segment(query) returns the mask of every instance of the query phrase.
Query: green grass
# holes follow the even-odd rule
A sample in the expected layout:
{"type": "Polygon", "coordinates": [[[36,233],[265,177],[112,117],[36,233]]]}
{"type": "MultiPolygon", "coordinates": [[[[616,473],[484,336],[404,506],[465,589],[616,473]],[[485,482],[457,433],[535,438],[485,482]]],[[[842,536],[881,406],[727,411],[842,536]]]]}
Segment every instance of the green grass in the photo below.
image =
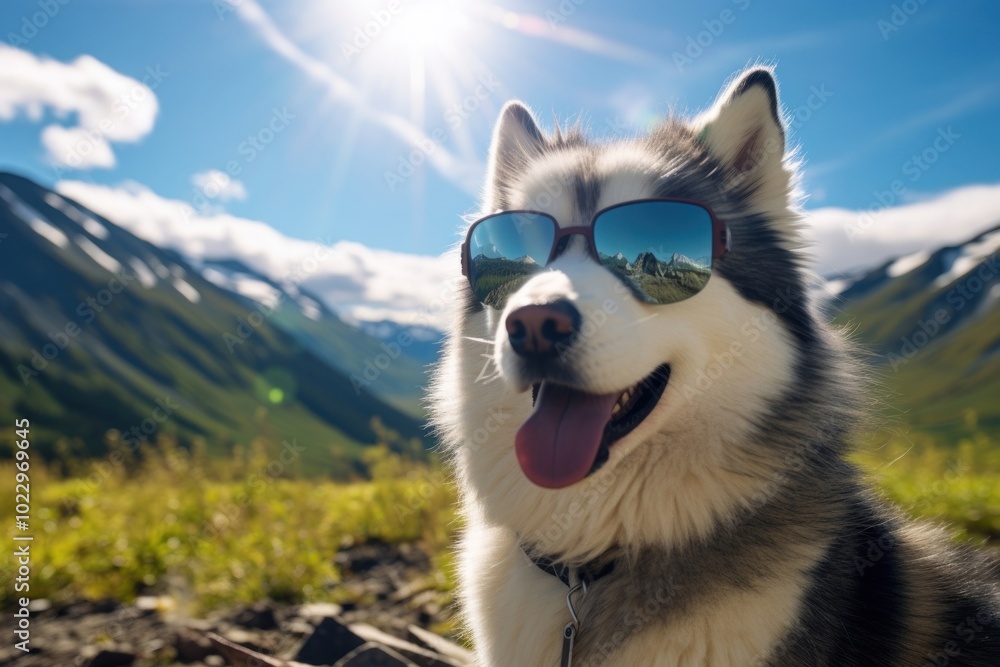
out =
{"type": "Polygon", "coordinates": [[[866,445],[853,457],[865,468],[874,484],[889,499],[904,509],[912,516],[950,523],[957,529],[957,537],[978,540],[985,538],[1000,542],[1000,444],[979,432],[953,446],[941,446],[929,436],[915,432],[866,445]]]}
{"type": "MultiPolygon", "coordinates": [[[[38,465],[31,469],[33,557],[30,597],[65,601],[81,597],[130,600],[142,593],[167,594],[191,614],[230,604],[266,599],[293,603],[337,598],[333,590],[341,577],[333,564],[335,555],[344,545],[376,539],[391,543],[421,541],[433,552],[445,552],[455,528],[454,493],[438,467],[408,463],[381,445],[365,453],[371,480],[349,483],[285,478],[279,454],[262,449],[247,455],[238,452],[228,461],[213,461],[161,441],[162,453],[148,452],[141,464],[95,465],[90,476],[61,480],[38,465]]],[[[0,605],[10,607],[14,598],[13,568],[6,562],[0,573],[0,605]]],[[[13,510],[7,502],[0,513],[9,541],[13,534],[13,510]]],[[[6,464],[0,473],[13,480],[14,466],[6,464]]]]}
{"type": "MultiPolygon", "coordinates": [[[[118,466],[99,463],[67,480],[32,462],[33,549],[31,597],[65,601],[81,597],[129,600],[140,594],[168,595],[186,613],[197,614],[221,607],[268,598],[289,603],[317,600],[343,601],[334,556],[344,545],[372,540],[422,543],[433,555],[439,589],[446,594],[454,586],[451,545],[458,527],[454,491],[441,467],[410,462],[381,444],[365,453],[365,479],[353,482],[303,479],[295,464],[281,465],[279,451],[259,446],[250,452],[238,449],[229,460],[218,460],[163,440],[137,460],[126,459],[118,466]]],[[[979,434],[948,447],[920,434],[874,439],[854,456],[883,494],[915,515],[954,523],[960,538],[1000,538],[1000,445],[979,434]]],[[[0,605],[10,608],[14,597],[12,559],[0,569],[0,605]]],[[[13,508],[6,502],[0,509],[8,543],[13,535],[13,508]]],[[[12,480],[15,470],[6,463],[0,473],[12,480]]]]}

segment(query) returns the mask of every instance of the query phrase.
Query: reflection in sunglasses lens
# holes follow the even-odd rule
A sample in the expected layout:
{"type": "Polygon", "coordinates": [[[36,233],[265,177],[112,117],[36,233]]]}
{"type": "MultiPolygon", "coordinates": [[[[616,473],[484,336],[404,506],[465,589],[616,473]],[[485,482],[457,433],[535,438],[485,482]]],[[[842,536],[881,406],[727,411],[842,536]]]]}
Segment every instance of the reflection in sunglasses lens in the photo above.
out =
{"type": "MultiPolygon", "coordinates": [[[[710,279],[713,250],[713,222],[709,210],[696,204],[672,201],[639,201],[614,207],[599,214],[593,224],[594,241],[601,264],[615,273],[652,303],[669,304],[689,298],[702,290],[710,279]]],[[[543,213],[505,212],[483,219],[474,226],[469,236],[469,276],[476,298],[485,305],[502,310],[508,297],[519,289],[546,264],[552,251],[557,226],[555,220],[543,213]]]]}
{"type": "Polygon", "coordinates": [[[536,214],[516,213],[502,213],[478,223],[469,238],[470,278],[476,297],[481,303],[498,309],[502,308],[508,296],[516,291],[546,264],[554,240],[555,224],[550,218],[536,214]]]}
{"type": "Polygon", "coordinates": [[[711,274],[712,240],[712,220],[707,210],[695,204],[657,201],[626,204],[601,213],[595,221],[594,236],[601,263],[635,287],[652,302],[662,304],[674,303],[689,298],[703,289],[711,274]]]}

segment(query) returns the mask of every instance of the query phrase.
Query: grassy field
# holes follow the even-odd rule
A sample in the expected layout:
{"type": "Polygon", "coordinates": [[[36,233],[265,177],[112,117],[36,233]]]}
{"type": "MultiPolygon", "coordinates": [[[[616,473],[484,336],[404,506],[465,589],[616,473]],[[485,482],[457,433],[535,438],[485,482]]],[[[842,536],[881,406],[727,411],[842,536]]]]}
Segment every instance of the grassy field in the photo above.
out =
{"type": "MultiPolygon", "coordinates": [[[[60,601],[80,597],[129,599],[146,592],[169,595],[185,612],[195,614],[220,606],[269,598],[280,601],[337,600],[339,576],[332,557],[344,544],[375,539],[391,542],[421,541],[435,555],[443,587],[451,586],[449,546],[458,526],[453,507],[454,491],[440,467],[409,463],[379,446],[366,455],[370,480],[352,483],[285,479],[279,451],[260,450],[214,462],[161,441],[158,450],[147,452],[142,462],[122,465],[95,464],[89,476],[63,480],[37,466],[32,471],[34,554],[31,595],[60,601]]],[[[911,435],[865,445],[856,456],[883,493],[916,515],[951,521],[960,529],[959,538],[1000,538],[1000,445],[979,434],[950,447],[939,446],[926,437],[911,435]]],[[[0,569],[0,603],[9,608],[14,594],[11,566],[0,569]]],[[[8,541],[13,536],[13,510],[8,502],[0,510],[8,541]]],[[[13,479],[13,468],[7,465],[0,473],[13,479]]]]}
{"type": "MultiPolygon", "coordinates": [[[[62,480],[36,465],[31,471],[33,551],[31,597],[64,601],[81,597],[129,600],[142,593],[167,594],[191,614],[224,605],[268,598],[285,602],[334,599],[339,576],[332,559],[339,549],[354,542],[376,539],[392,543],[422,541],[437,558],[440,569],[447,569],[449,543],[456,526],[453,511],[454,494],[441,468],[406,462],[383,447],[374,447],[365,455],[373,480],[354,483],[286,479],[280,451],[261,450],[226,461],[211,461],[162,441],[160,452],[149,451],[138,466],[95,464],[91,476],[62,480]]],[[[0,573],[0,604],[9,608],[14,597],[13,568],[6,563],[0,573]]],[[[12,506],[6,502],[0,515],[9,544],[15,531],[12,506]]],[[[0,473],[13,480],[13,465],[7,464],[0,473]]]]}
{"type": "Polygon", "coordinates": [[[872,482],[888,498],[905,509],[913,516],[948,522],[958,528],[958,537],[980,541],[987,538],[1000,545],[1000,443],[981,433],[975,433],[951,446],[940,446],[931,436],[915,432],[904,435],[875,439],[861,448],[854,457],[868,472],[872,482]]]}

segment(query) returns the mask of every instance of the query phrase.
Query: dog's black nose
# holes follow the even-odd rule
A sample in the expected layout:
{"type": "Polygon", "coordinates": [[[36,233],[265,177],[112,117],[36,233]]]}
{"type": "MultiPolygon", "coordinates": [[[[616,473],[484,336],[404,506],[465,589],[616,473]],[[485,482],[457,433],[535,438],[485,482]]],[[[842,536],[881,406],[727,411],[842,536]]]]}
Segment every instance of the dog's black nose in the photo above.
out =
{"type": "Polygon", "coordinates": [[[505,324],[509,340],[514,351],[520,356],[539,358],[553,355],[572,343],[579,331],[581,318],[578,310],[569,301],[560,300],[545,304],[536,304],[520,307],[510,313],[507,318],[505,324]]]}

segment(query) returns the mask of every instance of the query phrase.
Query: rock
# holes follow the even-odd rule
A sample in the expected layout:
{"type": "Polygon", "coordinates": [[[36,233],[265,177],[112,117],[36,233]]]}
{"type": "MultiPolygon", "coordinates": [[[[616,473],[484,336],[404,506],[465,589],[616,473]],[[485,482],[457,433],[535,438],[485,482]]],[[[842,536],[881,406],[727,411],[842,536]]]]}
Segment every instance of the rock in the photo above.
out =
{"type": "Polygon", "coordinates": [[[343,658],[356,649],[363,645],[365,641],[337,619],[329,617],[323,619],[312,634],[303,644],[296,655],[295,661],[312,665],[330,665],[343,658]]]}
{"type": "Polygon", "coordinates": [[[372,626],[364,624],[351,624],[350,628],[353,632],[370,644],[375,644],[392,649],[419,667],[456,667],[456,663],[435,652],[420,646],[388,634],[372,626]]]}
{"type": "Polygon", "coordinates": [[[177,632],[175,642],[175,649],[177,653],[177,657],[181,662],[190,663],[204,661],[205,658],[214,652],[210,641],[203,635],[195,631],[184,628],[180,628],[177,632]]]}
{"type": "Polygon", "coordinates": [[[50,600],[43,598],[39,599],[31,600],[28,605],[29,612],[34,613],[41,613],[49,610],[53,606],[50,600]]]}
{"type": "Polygon", "coordinates": [[[215,649],[219,651],[231,664],[237,667],[303,667],[301,663],[284,661],[252,650],[228,640],[214,633],[209,633],[208,637],[215,649]]]}
{"type": "Polygon", "coordinates": [[[68,616],[72,618],[97,614],[105,614],[110,613],[119,608],[118,602],[108,599],[104,599],[96,601],[83,600],[71,603],[57,610],[56,616],[68,616]]]}
{"type": "Polygon", "coordinates": [[[315,630],[314,625],[302,620],[292,620],[282,627],[282,631],[287,634],[303,636],[310,636],[315,630]]]}
{"type": "Polygon", "coordinates": [[[383,556],[380,550],[374,545],[362,545],[364,546],[355,547],[348,551],[342,551],[335,556],[335,564],[343,570],[355,574],[365,572],[380,564],[383,560],[383,556]]]}
{"type": "Polygon", "coordinates": [[[297,611],[299,616],[307,620],[313,620],[318,621],[326,617],[335,617],[341,615],[343,610],[341,606],[333,603],[313,603],[300,606],[297,611]]]}
{"type": "Polygon", "coordinates": [[[374,644],[364,644],[334,664],[334,667],[417,667],[392,650],[374,644]]]}
{"type": "Polygon", "coordinates": [[[430,566],[430,558],[426,551],[411,543],[402,543],[396,546],[400,558],[409,565],[417,567],[421,569],[428,569],[430,566]]]}
{"type": "Polygon", "coordinates": [[[419,577],[393,592],[390,599],[394,602],[399,602],[404,601],[417,595],[428,591],[434,584],[433,579],[429,577],[419,577]]]}
{"type": "Polygon", "coordinates": [[[370,540],[361,544],[346,543],[335,557],[335,563],[343,572],[356,574],[365,573],[380,566],[398,568],[399,566],[413,568],[424,571],[430,569],[430,557],[424,550],[416,545],[407,543],[397,544],[392,544],[377,540],[370,540]]]}
{"type": "Polygon", "coordinates": [[[258,603],[244,609],[231,618],[232,622],[237,625],[247,628],[268,630],[276,628],[278,625],[273,608],[263,603],[258,603]]]}
{"type": "Polygon", "coordinates": [[[220,633],[229,641],[256,651],[265,651],[267,648],[263,635],[238,628],[228,628],[220,633]]]}
{"type": "Polygon", "coordinates": [[[473,654],[468,650],[440,636],[411,624],[407,629],[408,638],[413,642],[463,665],[473,665],[473,654]]]}
{"type": "Polygon", "coordinates": [[[203,634],[216,629],[216,622],[209,619],[200,619],[190,618],[182,620],[184,627],[189,629],[199,631],[203,634]]]}
{"type": "Polygon", "coordinates": [[[87,667],[130,667],[135,661],[137,656],[133,653],[124,651],[112,650],[101,650],[87,663],[87,667]]]}
{"type": "Polygon", "coordinates": [[[441,607],[435,602],[429,602],[420,606],[418,613],[418,618],[420,623],[425,626],[428,626],[440,620],[440,615],[442,611],[441,607]]]}
{"type": "Polygon", "coordinates": [[[409,601],[408,605],[412,608],[418,608],[431,603],[436,603],[439,594],[436,590],[426,590],[412,597],[409,601]]]}
{"type": "Polygon", "coordinates": [[[115,612],[121,605],[116,601],[109,598],[103,598],[105,599],[98,600],[92,603],[91,612],[89,613],[101,614],[115,612]]]}
{"type": "Polygon", "coordinates": [[[433,617],[435,617],[440,614],[442,610],[441,605],[436,602],[436,600],[433,600],[426,602],[421,605],[421,611],[426,613],[433,617]]]}
{"type": "MultiPolygon", "coordinates": [[[[184,618],[177,610],[175,601],[150,589],[128,606],[109,600],[40,601],[31,609],[45,618],[37,627],[37,647],[45,649],[36,658],[18,659],[26,667],[46,665],[135,665],[189,665],[193,667],[221,667],[225,664],[240,667],[304,667],[308,664],[330,667],[353,652],[351,667],[380,662],[386,665],[443,666],[466,665],[461,648],[419,640],[418,634],[408,628],[412,624],[430,627],[450,619],[452,611],[450,595],[440,591],[427,554],[422,546],[371,541],[363,544],[344,544],[339,561],[346,565],[344,578],[335,593],[345,604],[318,603],[293,606],[270,601],[242,606],[228,612],[214,612],[204,619],[184,618]],[[203,634],[218,633],[221,644],[206,644],[203,634]],[[352,627],[355,622],[370,624],[362,637],[352,627]],[[357,651],[364,644],[376,644],[380,651],[357,651]],[[362,574],[350,575],[352,567],[363,570],[362,574]],[[301,660],[290,661],[297,651],[301,660]]],[[[9,646],[0,646],[0,665],[22,657],[9,646]]]]}

